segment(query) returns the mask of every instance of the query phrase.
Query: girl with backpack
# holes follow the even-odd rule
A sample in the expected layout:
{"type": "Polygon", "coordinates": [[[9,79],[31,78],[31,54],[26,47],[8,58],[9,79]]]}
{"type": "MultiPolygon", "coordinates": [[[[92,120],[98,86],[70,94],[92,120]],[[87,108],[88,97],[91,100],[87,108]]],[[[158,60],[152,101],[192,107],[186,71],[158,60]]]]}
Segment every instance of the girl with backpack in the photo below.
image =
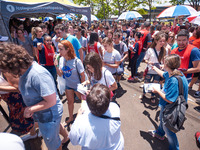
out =
{"type": "Polygon", "coordinates": [[[154,93],[158,93],[160,97],[159,105],[160,107],[160,113],[159,117],[160,119],[160,123],[158,129],[154,130],[155,131],[150,130],[149,132],[152,136],[157,138],[161,140],[164,140],[164,135],[167,134],[167,136],[169,143],[169,149],[172,150],[179,150],[179,145],[176,133],[173,132],[163,124],[163,111],[167,104],[175,103],[179,95],[179,87],[178,80],[173,76],[178,76],[182,79],[183,87],[183,94],[184,98],[186,101],[187,103],[188,93],[188,83],[186,77],[178,70],[176,70],[180,67],[180,63],[181,59],[177,54],[171,54],[173,55],[166,56],[166,57],[164,60],[164,69],[167,71],[165,72],[159,69],[155,66],[154,66],[151,68],[159,74],[157,75],[159,75],[165,79],[165,83],[163,89],[158,89],[154,87],[152,92],[154,93]]]}

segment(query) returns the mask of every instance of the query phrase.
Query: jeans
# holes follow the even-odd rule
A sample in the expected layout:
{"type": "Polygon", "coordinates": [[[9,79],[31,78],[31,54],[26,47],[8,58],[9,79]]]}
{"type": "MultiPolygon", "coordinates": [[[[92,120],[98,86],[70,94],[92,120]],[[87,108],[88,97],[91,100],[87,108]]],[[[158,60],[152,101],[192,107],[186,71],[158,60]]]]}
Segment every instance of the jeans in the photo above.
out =
{"type": "Polygon", "coordinates": [[[156,133],[160,135],[160,136],[164,136],[166,132],[168,140],[169,144],[169,150],[179,150],[179,144],[176,134],[163,125],[163,119],[162,121],[163,115],[164,106],[160,106],[161,108],[159,117],[160,119],[160,123],[158,129],[157,128],[156,133]]]}
{"type": "Polygon", "coordinates": [[[144,58],[145,57],[145,53],[147,52],[141,52],[137,60],[136,67],[136,75],[138,70],[138,69],[140,65],[140,64],[144,58]]]}
{"type": "Polygon", "coordinates": [[[136,66],[137,60],[139,56],[135,56],[131,58],[131,77],[137,76],[136,75],[136,68],[137,70],[136,66]]]}
{"type": "Polygon", "coordinates": [[[57,83],[56,78],[57,80],[57,74],[55,66],[44,66],[51,74],[53,78],[56,85],[57,88],[57,83]]]}

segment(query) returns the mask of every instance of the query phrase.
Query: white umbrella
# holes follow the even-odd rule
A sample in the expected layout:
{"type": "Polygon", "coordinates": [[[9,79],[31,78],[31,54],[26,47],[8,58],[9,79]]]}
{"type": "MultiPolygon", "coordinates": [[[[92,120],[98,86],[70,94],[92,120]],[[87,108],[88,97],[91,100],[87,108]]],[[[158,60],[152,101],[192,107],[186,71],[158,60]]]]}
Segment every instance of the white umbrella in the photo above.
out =
{"type": "Polygon", "coordinates": [[[124,12],[119,16],[118,20],[130,20],[138,18],[142,18],[142,15],[135,11],[127,11],[129,12],[124,12]]]}
{"type": "MultiPolygon", "coordinates": [[[[98,21],[99,20],[95,15],[91,15],[91,21],[98,21]]],[[[89,19],[87,17],[83,15],[83,17],[79,20],[86,21],[89,19]]]]}
{"type": "Polygon", "coordinates": [[[178,6],[173,6],[166,9],[161,12],[157,17],[158,18],[168,18],[172,17],[185,16],[196,15],[197,13],[197,12],[193,7],[185,5],[176,5],[178,6]]]}

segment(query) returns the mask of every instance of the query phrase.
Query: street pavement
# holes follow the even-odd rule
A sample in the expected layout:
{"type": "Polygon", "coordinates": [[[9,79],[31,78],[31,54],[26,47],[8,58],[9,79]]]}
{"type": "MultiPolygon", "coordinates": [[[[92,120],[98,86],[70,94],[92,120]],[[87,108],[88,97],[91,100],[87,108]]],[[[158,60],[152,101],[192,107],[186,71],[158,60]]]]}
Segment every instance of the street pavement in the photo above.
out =
{"type": "MultiPolygon", "coordinates": [[[[130,74],[130,70],[129,72],[126,68],[125,71],[124,78],[120,82],[122,88],[117,90],[116,102],[120,105],[121,117],[121,131],[124,137],[125,145],[125,150],[168,150],[168,142],[166,137],[163,142],[157,139],[148,134],[148,130],[153,130],[157,128],[159,124],[159,115],[158,98],[155,104],[152,104],[149,99],[150,95],[148,93],[146,98],[140,101],[139,97],[142,93],[142,89],[139,87],[142,83],[137,82],[135,83],[130,83],[126,80],[130,74]]],[[[181,130],[181,131],[177,133],[178,141],[179,139],[180,150],[198,150],[195,139],[194,135],[196,131],[200,130],[200,106],[196,102],[195,98],[193,97],[194,91],[198,89],[198,84],[195,84],[192,91],[189,92],[189,99],[188,101],[189,107],[186,114],[187,119],[184,124],[185,130],[181,130]]],[[[43,140],[40,138],[39,138],[25,142],[26,148],[28,150],[47,150],[43,140]]],[[[2,116],[0,116],[0,131],[12,132],[8,124],[2,116]]],[[[67,101],[64,96],[62,100],[64,104],[64,111],[62,121],[64,121],[68,116],[67,101]]],[[[79,146],[73,146],[70,142],[67,146],[62,149],[65,150],[79,150],[82,148],[79,146]]],[[[74,107],[74,114],[76,114],[81,104],[79,101],[75,101],[74,107]]],[[[146,65],[143,62],[139,70],[140,71],[144,70],[146,65]]],[[[6,110],[6,103],[1,102],[1,103],[6,110]]],[[[65,129],[70,129],[70,126],[65,129]]]]}

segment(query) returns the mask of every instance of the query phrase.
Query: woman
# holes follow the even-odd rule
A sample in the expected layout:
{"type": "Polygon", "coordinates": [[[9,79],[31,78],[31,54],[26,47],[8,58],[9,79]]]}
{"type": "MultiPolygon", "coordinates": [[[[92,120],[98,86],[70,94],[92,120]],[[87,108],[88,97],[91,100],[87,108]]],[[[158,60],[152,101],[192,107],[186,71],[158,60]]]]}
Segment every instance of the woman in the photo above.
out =
{"type": "Polygon", "coordinates": [[[17,38],[13,41],[18,45],[22,45],[27,51],[32,57],[33,55],[33,46],[31,41],[28,37],[24,36],[24,30],[20,29],[18,29],[16,30],[17,38]]]}
{"type": "Polygon", "coordinates": [[[49,150],[62,149],[61,141],[59,135],[61,116],[62,118],[63,109],[62,104],[56,91],[55,82],[54,84],[53,78],[49,72],[44,68],[35,62],[34,62],[32,58],[23,47],[16,45],[12,43],[0,43],[0,69],[6,72],[12,73],[14,75],[20,77],[19,84],[19,89],[23,98],[24,102],[27,106],[24,111],[24,117],[29,118],[33,116],[34,121],[38,122],[39,128],[41,132],[46,145],[49,150]]]}
{"type": "Polygon", "coordinates": [[[9,93],[1,94],[1,98],[7,103],[9,112],[9,122],[11,127],[13,131],[22,134],[26,134],[28,135],[23,136],[22,139],[24,141],[35,138],[37,137],[37,133],[35,131],[33,118],[30,118],[28,119],[24,117],[24,111],[26,107],[26,106],[23,101],[22,96],[19,92],[18,89],[18,85],[19,79],[14,77],[12,74],[6,72],[2,74],[8,82],[1,82],[4,80],[3,77],[0,77],[1,78],[0,91],[8,92],[9,93]],[[26,133],[30,132],[30,134],[28,134],[26,133]]]}
{"type": "Polygon", "coordinates": [[[193,34],[189,39],[189,43],[197,47],[198,48],[200,48],[200,29],[197,25],[194,29],[193,34]]]}
{"type": "Polygon", "coordinates": [[[47,36],[44,36],[44,43],[41,49],[39,49],[39,58],[38,62],[50,72],[54,79],[55,84],[56,82],[56,75],[57,77],[56,69],[54,65],[54,56],[55,54],[54,49],[52,45],[52,39],[49,35],[45,35],[47,36]]]}
{"type": "Polygon", "coordinates": [[[98,53],[100,56],[101,58],[103,56],[103,52],[101,46],[101,45],[98,41],[98,34],[95,32],[91,32],[90,37],[88,44],[88,53],[93,52],[91,51],[98,53]]]}
{"type": "Polygon", "coordinates": [[[113,31],[112,30],[108,30],[108,38],[113,39],[113,31]]]}
{"type": "Polygon", "coordinates": [[[58,46],[60,53],[61,56],[64,57],[64,61],[62,65],[58,67],[58,62],[56,58],[56,60],[54,63],[54,64],[56,67],[57,74],[60,76],[63,76],[65,79],[65,91],[68,102],[69,119],[65,122],[68,124],[71,123],[74,119],[73,120],[74,101],[74,93],[76,94],[79,99],[81,99],[81,95],[78,91],[77,93],[77,85],[80,83],[84,82],[85,80],[84,68],[82,63],[81,60],[76,57],[73,46],[72,45],[69,41],[65,40],[62,40],[58,45],[58,46]]]}
{"type": "MultiPolygon", "coordinates": [[[[165,33],[161,31],[154,36],[154,40],[150,47],[147,51],[145,57],[144,56],[145,63],[147,63],[148,70],[144,80],[144,83],[151,83],[151,79],[153,83],[159,83],[160,81],[160,77],[153,69],[152,71],[152,66],[158,66],[160,68],[163,63],[164,57],[166,54],[166,52],[164,46],[166,42],[166,37],[165,33]]],[[[154,103],[155,103],[155,94],[151,93],[151,102],[154,103]]],[[[143,95],[140,96],[140,98],[143,98],[145,95],[144,89],[143,91],[143,95]]]]}
{"type": "Polygon", "coordinates": [[[170,31],[168,35],[169,35],[167,42],[171,47],[174,45],[175,41],[175,36],[174,32],[172,32],[170,31]]]}
{"type": "Polygon", "coordinates": [[[105,49],[105,52],[103,56],[103,64],[105,68],[109,70],[112,74],[113,75],[117,76],[116,75],[116,72],[118,67],[119,67],[120,62],[121,64],[121,57],[120,53],[116,50],[114,49],[112,40],[107,37],[105,38],[104,38],[102,42],[105,49]]]}
{"type": "Polygon", "coordinates": [[[39,57],[38,54],[38,50],[42,48],[42,44],[45,43],[43,41],[43,37],[42,37],[44,33],[43,32],[42,28],[38,27],[33,27],[32,30],[31,34],[32,33],[33,46],[34,48],[33,54],[36,60],[40,59],[37,57],[39,57]]]}
{"type": "Polygon", "coordinates": [[[135,80],[139,81],[138,80],[140,79],[136,76],[136,66],[137,60],[141,52],[142,48],[142,42],[140,41],[140,37],[142,36],[141,32],[136,32],[135,37],[135,42],[132,49],[130,46],[131,56],[130,55],[131,60],[131,75],[128,79],[129,82],[131,82],[135,80]]]}
{"type": "Polygon", "coordinates": [[[165,83],[163,89],[161,90],[153,87],[153,91],[154,93],[158,93],[160,96],[159,106],[161,107],[159,119],[160,117],[160,123],[158,129],[154,131],[149,131],[150,134],[154,137],[156,137],[160,139],[160,140],[164,140],[164,136],[166,132],[167,136],[169,143],[169,150],[179,150],[179,145],[177,137],[175,133],[171,131],[166,127],[164,126],[162,121],[163,115],[163,111],[165,107],[168,103],[172,103],[175,102],[179,94],[179,89],[178,80],[173,76],[180,76],[183,82],[184,95],[183,95],[186,101],[187,101],[188,95],[188,84],[187,80],[183,74],[180,71],[176,70],[180,67],[180,63],[181,59],[178,55],[174,54],[167,56],[164,61],[164,69],[167,71],[165,72],[159,69],[155,66],[154,66],[151,68],[159,74],[159,75],[165,79],[165,83]]]}
{"type": "Polygon", "coordinates": [[[101,58],[100,57],[97,53],[93,52],[92,52],[87,55],[86,56],[84,61],[84,65],[86,69],[86,72],[88,76],[88,80],[85,81],[84,84],[90,84],[92,86],[98,83],[102,84],[106,86],[112,91],[116,90],[117,89],[117,85],[113,76],[110,71],[103,67],[101,58]]]}
{"type": "Polygon", "coordinates": [[[122,134],[120,130],[121,125],[120,116],[120,111],[119,107],[116,103],[110,102],[110,90],[105,85],[99,84],[95,84],[92,88],[89,94],[86,99],[87,105],[86,103],[84,108],[83,106],[79,109],[78,114],[71,128],[70,135],[69,133],[70,140],[73,145],[79,145],[83,147],[81,148],[87,150],[91,149],[106,150],[104,149],[111,150],[123,150],[124,148],[124,139],[122,134]]]}

